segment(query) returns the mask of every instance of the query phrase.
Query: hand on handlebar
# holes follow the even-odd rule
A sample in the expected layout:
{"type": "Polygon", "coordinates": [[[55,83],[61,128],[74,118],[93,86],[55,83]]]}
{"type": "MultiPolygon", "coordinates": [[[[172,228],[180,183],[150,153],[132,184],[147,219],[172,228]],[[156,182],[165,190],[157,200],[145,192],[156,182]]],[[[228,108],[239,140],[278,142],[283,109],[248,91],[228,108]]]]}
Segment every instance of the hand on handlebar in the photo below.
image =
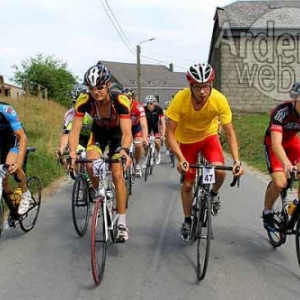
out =
{"type": "Polygon", "coordinates": [[[189,163],[186,161],[180,161],[182,162],[178,162],[177,169],[179,173],[184,173],[188,171],[189,167],[189,163]]]}

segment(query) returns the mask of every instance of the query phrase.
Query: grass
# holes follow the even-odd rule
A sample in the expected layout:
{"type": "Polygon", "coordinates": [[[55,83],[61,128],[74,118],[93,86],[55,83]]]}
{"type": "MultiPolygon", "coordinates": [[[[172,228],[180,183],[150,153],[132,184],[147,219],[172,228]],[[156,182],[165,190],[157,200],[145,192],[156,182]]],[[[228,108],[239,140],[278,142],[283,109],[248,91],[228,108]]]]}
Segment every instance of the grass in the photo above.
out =
{"type": "MultiPolygon", "coordinates": [[[[267,173],[267,169],[264,155],[263,142],[264,135],[267,127],[269,123],[269,114],[250,114],[246,115],[234,116],[233,121],[234,128],[238,139],[240,155],[241,160],[246,162],[250,165],[254,167],[263,172],[267,173]]],[[[225,145],[225,150],[229,150],[228,149],[225,145]]]]}
{"type": "Polygon", "coordinates": [[[63,118],[66,108],[53,101],[44,100],[40,100],[36,98],[22,98],[24,97],[15,99],[4,98],[3,101],[11,104],[16,111],[23,125],[28,136],[28,146],[32,146],[37,148],[36,152],[29,155],[27,167],[27,175],[37,175],[41,180],[43,187],[47,186],[52,182],[60,177],[64,174],[62,167],[57,164],[57,160],[55,155],[55,151],[58,147],[59,143],[59,138],[62,131],[62,126],[63,118]]]}

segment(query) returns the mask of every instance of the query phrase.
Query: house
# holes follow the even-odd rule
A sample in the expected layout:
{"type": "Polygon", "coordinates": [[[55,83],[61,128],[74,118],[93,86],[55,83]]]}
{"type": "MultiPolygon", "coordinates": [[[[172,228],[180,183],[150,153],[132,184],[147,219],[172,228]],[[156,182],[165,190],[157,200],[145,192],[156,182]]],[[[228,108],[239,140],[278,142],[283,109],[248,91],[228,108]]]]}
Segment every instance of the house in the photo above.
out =
{"type": "MultiPolygon", "coordinates": [[[[9,84],[5,83],[4,82],[4,86],[5,92],[4,97],[10,97],[14,99],[24,95],[25,93],[24,89],[21,88],[14,85],[9,84]]],[[[0,90],[0,97],[3,96],[2,89],[1,87],[0,90]]]]}
{"type": "Polygon", "coordinates": [[[209,53],[208,61],[216,70],[215,87],[223,92],[227,97],[234,111],[259,112],[267,111],[280,101],[288,100],[290,90],[294,82],[300,80],[300,1],[286,1],[237,1],[223,7],[216,8],[214,19],[214,25],[209,53]]]}
{"type": "MultiPolygon", "coordinates": [[[[170,100],[175,93],[187,86],[186,78],[184,72],[174,72],[172,63],[169,67],[162,65],[141,64],[141,100],[142,103],[147,95],[151,94],[156,96],[160,104],[162,104],[166,101],[170,100]]],[[[134,63],[130,63],[112,62],[100,60],[104,65],[106,65],[113,75],[113,81],[124,86],[125,87],[134,89],[137,95],[137,65],[134,63]]]]}

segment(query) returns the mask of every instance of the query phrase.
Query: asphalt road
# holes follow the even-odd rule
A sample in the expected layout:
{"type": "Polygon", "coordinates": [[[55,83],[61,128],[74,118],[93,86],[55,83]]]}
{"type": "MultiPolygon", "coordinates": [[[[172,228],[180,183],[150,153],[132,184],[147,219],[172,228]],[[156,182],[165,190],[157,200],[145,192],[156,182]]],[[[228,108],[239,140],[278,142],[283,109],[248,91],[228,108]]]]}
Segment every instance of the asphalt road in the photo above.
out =
{"type": "Polygon", "coordinates": [[[268,241],[260,218],[263,204],[262,200],[266,183],[266,177],[248,170],[243,178],[239,189],[228,187],[231,177],[229,173],[221,194],[222,208],[221,214],[213,219],[214,239],[212,243],[211,256],[206,277],[201,283],[197,282],[195,272],[196,246],[183,244],[179,236],[179,229],[183,218],[179,194],[178,173],[167,164],[164,157],[163,163],[154,170],[154,174],[145,184],[142,180],[136,181],[128,212],[128,222],[130,237],[127,243],[109,246],[104,282],[97,288],[93,282],[90,263],[89,232],[82,239],[77,236],[72,224],[70,199],[72,184],[71,180],[63,180],[54,186],[48,196],[44,198],[39,218],[35,228],[27,234],[23,234],[20,229],[9,229],[4,232],[0,241],[0,299],[12,300],[55,299],[73,300],[96,299],[214,299],[229,300],[240,299],[300,299],[299,283],[300,271],[296,257],[294,237],[290,236],[286,244],[274,250],[268,241]]]}

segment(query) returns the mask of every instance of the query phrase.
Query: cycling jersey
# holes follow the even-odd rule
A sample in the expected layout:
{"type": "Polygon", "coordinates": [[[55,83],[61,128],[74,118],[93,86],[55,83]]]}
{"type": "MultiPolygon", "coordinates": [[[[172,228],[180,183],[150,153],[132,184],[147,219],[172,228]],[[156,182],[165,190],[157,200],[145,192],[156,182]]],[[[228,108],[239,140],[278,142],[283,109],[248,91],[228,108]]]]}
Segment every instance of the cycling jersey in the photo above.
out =
{"type": "Polygon", "coordinates": [[[140,123],[140,119],[141,117],[145,117],[146,114],[145,113],[144,107],[138,101],[134,99],[131,104],[131,114],[132,126],[138,125],[140,123]]]}
{"type": "Polygon", "coordinates": [[[4,102],[0,102],[0,159],[0,163],[5,163],[8,152],[13,150],[17,153],[19,146],[19,141],[17,137],[13,132],[23,129],[22,125],[15,110],[9,104],[4,102]]]}
{"type": "MultiPolygon", "coordinates": [[[[71,108],[66,112],[64,116],[63,129],[63,134],[68,134],[70,131],[72,127],[72,123],[75,115],[75,108],[71,108]]],[[[83,120],[83,124],[81,130],[80,135],[85,137],[89,137],[90,134],[93,121],[93,118],[87,113],[85,113],[83,120]]]]}
{"type": "Polygon", "coordinates": [[[276,155],[273,151],[271,144],[271,132],[282,132],[282,146],[284,149],[288,158],[293,165],[295,165],[300,162],[300,140],[297,134],[300,130],[300,117],[294,107],[294,103],[292,101],[288,101],[279,105],[272,110],[270,116],[270,122],[265,133],[264,142],[264,148],[266,161],[268,169],[270,173],[277,172],[285,172],[282,164],[276,155]]]}
{"type": "Polygon", "coordinates": [[[177,93],[171,103],[166,112],[167,118],[177,122],[177,127],[175,133],[175,138],[181,143],[186,144],[198,142],[205,139],[206,137],[217,134],[218,130],[218,119],[224,125],[230,123],[232,120],[232,113],[228,101],[224,95],[215,89],[212,90],[210,95],[202,109],[198,111],[195,110],[192,104],[192,96],[190,88],[185,88],[177,93]]]}
{"type": "Polygon", "coordinates": [[[270,122],[265,134],[265,141],[264,139],[265,144],[271,144],[271,140],[270,135],[272,131],[282,132],[282,142],[283,144],[288,140],[294,137],[300,130],[300,117],[296,111],[294,107],[294,103],[290,101],[283,103],[274,108],[271,112],[270,118],[270,122]]]}
{"type": "Polygon", "coordinates": [[[144,107],[147,121],[148,129],[148,133],[150,134],[152,133],[158,137],[159,136],[159,132],[160,118],[164,117],[163,109],[158,105],[154,103],[154,107],[152,111],[149,109],[147,105],[145,106],[144,107]]]}
{"type": "Polygon", "coordinates": [[[109,155],[111,156],[115,153],[117,148],[121,146],[121,140],[122,134],[120,126],[120,119],[131,119],[130,110],[130,102],[128,98],[124,95],[118,92],[110,92],[110,97],[111,101],[110,106],[110,116],[107,118],[101,118],[99,109],[96,105],[96,101],[90,93],[80,95],[75,105],[75,117],[83,118],[86,112],[92,117],[93,121],[92,129],[91,134],[87,147],[91,149],[96,145],[103,153],[107,145],[109,144],[109,155]]]}

